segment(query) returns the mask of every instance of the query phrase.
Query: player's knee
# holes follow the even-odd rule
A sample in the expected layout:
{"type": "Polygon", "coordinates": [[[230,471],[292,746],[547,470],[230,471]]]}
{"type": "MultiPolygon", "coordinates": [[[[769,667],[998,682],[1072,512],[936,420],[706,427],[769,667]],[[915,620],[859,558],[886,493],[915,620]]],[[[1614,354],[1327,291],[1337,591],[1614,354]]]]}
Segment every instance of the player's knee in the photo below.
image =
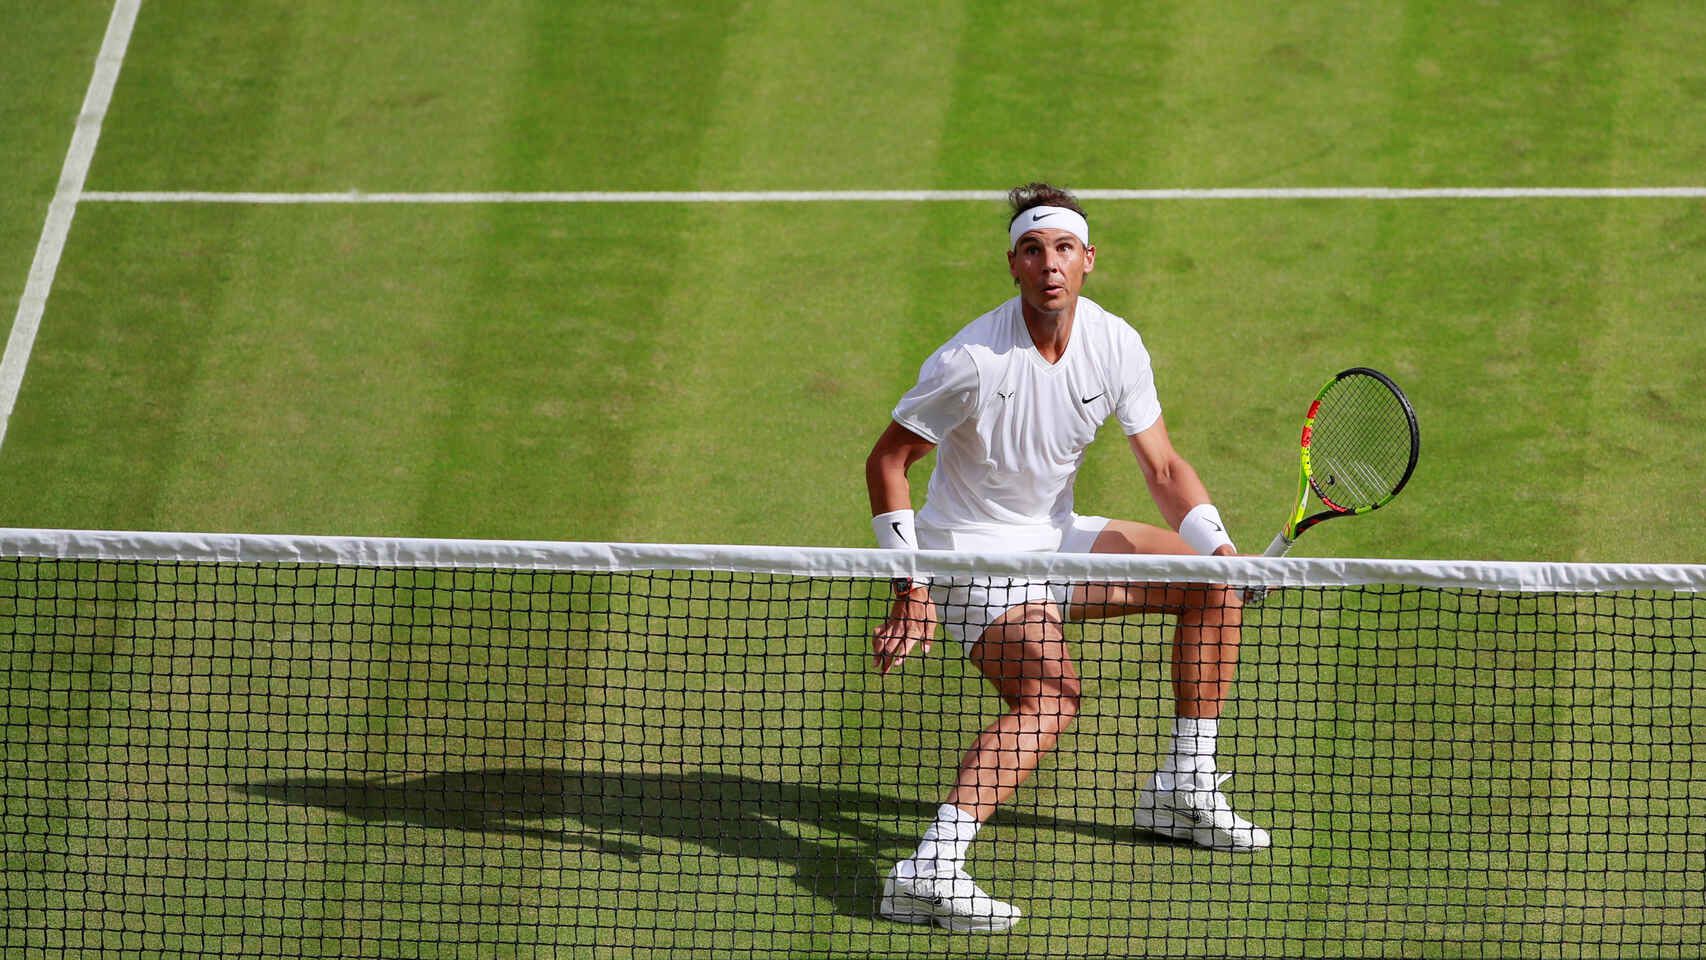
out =
{"type": "Polygon", "coordinates": [[[1082,682],[1075,676],[1053,677],[1047,682],[1017,695],[1004,698],[1010,709],[1017,713],[1032,716],[1044,727],[1059,731],[1071,723],[1080,712],[1082,695],[1082,682]]]}
{"type": "Polygon", "coordinates": [[[1069,723],[1078,715],[1081,706],[1082,692],[1082,682],[1076,677],[1070,677],[1062,685],[1059,698],[1060,708],[1060,713],[1065,723],[1069,723]]]}
{"type": "Polygon", "coordinates": [[[1213,609],[1219,611],[1223,622],[1233,624],[1240,623],[1244,604],[1243,588],[1220,584],[1212,588],[1210,602],[1213,609]]]}
{"type": "Polygon", "coordinates": [[[1062,728],[1071,723],[1080,712],[1082,696],[1082,682],[1077,676],[1068,676],[1055,679],[1039,698],[1038,711],[1048,715],[1062,728]]]}
{"type": "Polygon", "coordinates": [[[1224,584],[1194,586],[1190,589],[1180,614],[1181,622],[1205,626],[1236,626],[1241,624],[1243,604],[1242,589],[1224,584]]]}

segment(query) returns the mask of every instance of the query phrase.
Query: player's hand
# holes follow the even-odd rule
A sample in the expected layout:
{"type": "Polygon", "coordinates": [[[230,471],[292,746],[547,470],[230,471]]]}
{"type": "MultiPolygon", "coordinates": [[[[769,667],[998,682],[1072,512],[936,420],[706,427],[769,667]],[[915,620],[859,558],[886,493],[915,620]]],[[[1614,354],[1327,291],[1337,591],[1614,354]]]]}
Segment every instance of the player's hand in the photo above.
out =
{"type": "Polygon", "coordinates": [[[919,588],[908,594],[895,599],[889,617],[873,634],[874,667],[883,675],[902,663],[916,645],[922,642],[924,653],[929,652],[937,625],[937,612],[925,589],[919,588]]]}
{"type": "MultiPolygon", "coordinates": [[[[1246,586],[1237,590],[1236,594],[1241,604],[1259,605],[1267,595],[1268,588],[1261,586],[1246,586]]],[[[1235,548],[1229,545],[1223,545],[1214,551],[1214,556],[1259,556],[1257,555],[1239,553],[1235,548]]]]}

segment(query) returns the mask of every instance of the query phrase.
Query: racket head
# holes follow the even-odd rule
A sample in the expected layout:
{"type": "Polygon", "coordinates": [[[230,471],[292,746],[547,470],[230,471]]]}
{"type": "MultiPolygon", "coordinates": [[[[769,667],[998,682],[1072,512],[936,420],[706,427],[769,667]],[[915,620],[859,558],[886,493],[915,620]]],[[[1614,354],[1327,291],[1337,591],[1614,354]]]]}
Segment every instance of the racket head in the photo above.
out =
{"type": "Polygon", "coordinates": [[[1341,372],[1326,383],[1309,407],[1302,435],[1301,469],[1304,482],[1329,510],[1303,519],[1301,503],[1290,539],[1321,520],[1370,512],[1390,502],[1406,485],[1419,459],[1419,432],[1415,410],[1403,392],[1389,376],[1367,367],[1354,367],[1341,372]]]}

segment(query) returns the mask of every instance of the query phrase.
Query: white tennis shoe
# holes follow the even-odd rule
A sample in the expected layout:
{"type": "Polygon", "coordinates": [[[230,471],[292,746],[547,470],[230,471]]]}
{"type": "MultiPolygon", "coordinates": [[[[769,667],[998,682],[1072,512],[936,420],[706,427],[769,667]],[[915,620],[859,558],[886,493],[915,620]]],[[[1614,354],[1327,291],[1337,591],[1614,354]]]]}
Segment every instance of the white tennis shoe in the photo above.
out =
{"type": "Polygon", "coordinates": [[[1237,815],[1219,788],[1231,774],[1224,774],[1214,779],[1212,785],[1200,780],[1194,783],[1186,776],[1172,790],[1157,790],[1153,779],[1139,794],[1135,814],[1136,828],[1175,839],[1186,840],[1210,849],[1249,852],[1268,848],[1272,842],[1268,831],[1237,815]]]}
{"type": "Polygon", "coordinates": [[[920,924],[934,924],[953,931],[997,932],[1009,929],[1021,919],[1021,911],[1013,905],[990,898],[963,870],[955,869],[951,874],[899,877],[900,865],[896,864],[885,880],[879,912],[883,917],[901,922],[920,924]]]}

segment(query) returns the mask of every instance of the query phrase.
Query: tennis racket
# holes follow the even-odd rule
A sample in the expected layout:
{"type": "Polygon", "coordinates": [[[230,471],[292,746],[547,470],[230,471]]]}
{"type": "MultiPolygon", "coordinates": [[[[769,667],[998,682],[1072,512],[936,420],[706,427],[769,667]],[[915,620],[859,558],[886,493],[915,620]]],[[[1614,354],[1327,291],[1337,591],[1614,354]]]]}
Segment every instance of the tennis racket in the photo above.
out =
{"type": "MultiPolygon", "coordinates": [[[[1356,367],[1340,372],[1322,387],[1308,408],[1302,429],[1298,501],[1282,529],[1264,552],[1269,557],[1283,556],[1303,533],[1325,520],[1368,513],[1392,501],[1404,487],[1415,469],[1419,453],[1419,434],[1415,412],[1401,389],[1387,376],[1370,368],[1356,367]],[[1310,492],[1327,508],[1316,513],[1308,514],[1310,492]]],[[[1247,599],[1259,600],[1265,591],[1252,588],[1247,599]]]]}

